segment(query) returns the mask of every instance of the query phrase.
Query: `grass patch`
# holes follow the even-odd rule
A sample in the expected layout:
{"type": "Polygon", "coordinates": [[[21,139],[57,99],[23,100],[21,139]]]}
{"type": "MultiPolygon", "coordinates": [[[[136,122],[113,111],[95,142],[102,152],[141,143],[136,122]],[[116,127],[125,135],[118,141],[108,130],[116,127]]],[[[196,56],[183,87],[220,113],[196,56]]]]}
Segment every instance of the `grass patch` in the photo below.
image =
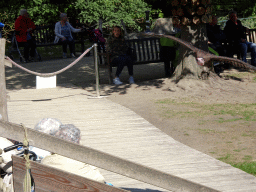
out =
{"type": "Polygon", "coordinates": [[[232,150],[235,152],[240,152],[247,149],[248,148],[241,148],[243,149],[238,149],[232,150]]]}
{"type": "Polygon", "coordinates": [[[231,164],[232,166],[242,170],[246,172],[255,176],[256,176],[256,162],[243,162],[241,163],[231,164]]]}
{"type": "MultiPolygon", "coordinates": [[[[242,170],[245,171],[245,172],[253,175],[256,176],[256,162],[249,162],[252,161],[252,156],[248,155],[245,155],[243,159],[245,161],[243,162],[237,163],[233,163],[233,156],[230,154],[228,154],[224,156],[217,159],[219,160],[229,164],[232,166],[242,170]]],[[[243,148],[242,150],[244,150],[243,148]]]]}
{"type": "MultiPolygon", "coordinates": [[[[217,120],[219,123],[239,121],[243,120],[244,121],[256,121],[256,103],[248,104],[206,104],[196,103],[188,101],[183,101],[179,102],[175,100],[169,99],[163,99],[165,100],[160,100],[156,102],[156,103],[162,107],[163,112],[163,116],[170,118],[177,116],[184,118],[189,117],[193,118],[197,118],[207,116],[216,116],[217,120]],[[170,108],[171,105],[176,107],[173,109],[170,108]]],[[[203,120],[202,123],[204,123],[203,120]]]]}
{"type": "Polygon", "coordinates": [[[245,155],[243,159],[243,160],[247,161],[251,161],[252,160],[252,156],[248,155],[245,155]]]}
{"type": "Polygon", "coordinates": [[[200,133],[207,134],[212,133],[216,133],[216,131],[211,129],[198,129],[200,133]]]}
{"type": "Polygon", "coordinates": [[[256,136],[256,131],[247,131],[247,132],[242,134],[243,137],[247,137],[256,136]]]}
{"type": "Polygon", "coordinates": [[[230,154],[228,154],[224,156],[217,159],[219,160],[227,163],[231,161],[232,155],[230,154]]]}

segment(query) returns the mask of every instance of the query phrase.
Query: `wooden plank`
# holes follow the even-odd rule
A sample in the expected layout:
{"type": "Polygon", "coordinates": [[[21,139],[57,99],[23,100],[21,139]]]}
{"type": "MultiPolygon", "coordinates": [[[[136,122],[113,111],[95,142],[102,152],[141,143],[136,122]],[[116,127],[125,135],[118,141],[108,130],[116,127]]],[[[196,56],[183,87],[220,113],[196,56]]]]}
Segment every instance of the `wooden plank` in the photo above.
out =
{"type": "MultiPolygon", "coordinates": [[[[89,179],[58,169],[32,161],[30,161],[32,177],[33,177],[35,184],[35,191],[54,191],[58,192],[69,191],[74,191],[78,192],[87,191],[95,191],[104,192],[102,191],[111,192],[127,192],[127,190],[120,189],[115,187],[111,186],[89,179]]],[[[23,187],[21,187],[23,182],[26,169],[25,168],[25,162],[24,158],[19,157],[15,156],[12,156],[13,162],[13,171],[14,187],[16,192],[22,191],[23,187]]]]}
{"type": "Polygon", "coordinates": [[[145,41],[147,53],[147,56],[148,60],[152,60],[151,57],[152,59],[152,55],[150,55],[149,49],[149,45],[150,39],[146,41],[145,41]]]}
{"type": "Polygon", "coordinates": [[[155,53],[153,49],[153,40],[151,40],[153,39],[149,40],[151,51],[152,59],[153,61],[156,57],[155,58],[155,53]]]}
{"type": "Polygon", "coordinates": [[[5,72],[5,58],[4,60],[5,54],[5,48],[6,40],[4,38],[0,38],[0,116],[1,114],[0,120],[2,117],[2,120],[8,121],[7,106],[7,96],[6,89],[5,72]]]}
{"type": "MultiPolygon", "coordinates": [[[[83,162],[93,165],[97,167],[117,173],[140,181],[147,183],[173,191],[182,189],[188,191],[205,191],[214,192],[219,191],[209,187],[196,183],[190,181],[173,175],[132,162],[94,149],[69,142],[59,138],[40,132],[27,128],[28,139],[30,140],[30,145],[49,151],[83,162]]],[[[8,138],[19,141],[23,140],[24,136],[24,128],[18,125],[7,122],[0,121],[0,135],[3,137],[8,138]]]]}

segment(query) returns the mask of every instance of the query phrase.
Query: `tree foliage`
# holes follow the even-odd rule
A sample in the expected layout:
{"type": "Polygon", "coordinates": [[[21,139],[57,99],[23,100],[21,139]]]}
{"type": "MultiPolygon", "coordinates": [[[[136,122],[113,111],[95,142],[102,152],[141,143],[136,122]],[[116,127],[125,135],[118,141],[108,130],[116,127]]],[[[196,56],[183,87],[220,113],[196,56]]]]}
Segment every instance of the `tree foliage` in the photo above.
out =
{"type": "Polygon", "coordinates": [[[150,9],[148,5],[142,0],[96,0],[92,1],[78,0],[75,6],[77,10],[80,10],[78,15],[81,22],[90,24],[98,22],[101,17],[104,21],[103,25],[106,27],[110,27],[114,25],[120,25],[121,18],[127,26],[132,28],[141,29],[139,24],[145,20],[145,11],[150,9]]]}
{"type": "MultiPolygon", "coordinates": [[[[219,16],[223,16],[227,15],[230,10],[234,10],[238,12],[239,17],[247,17],[256,15],[256,1],[254,0],[213,0],[211,1],[214,9],[214,13],[219,16]]],[[[170,9],[172,0],[146,0],[144,1],[153,6],[151,7],[154,9],[161,9],[164,15],[164,17],[167,17],[172,15],[170,9]]]]}
{"type": "MultiPolygon", "coordinates": [[[[145,10],[151,10],[149,5],[142,0],[64,0],[60,1],[46,0],[1,0],[0,5],[0,14],[5,12],[8,16],[8,23],[14,22],[19,14],[19,9],[26,8],[31,18],[37,25],[42,24],[48,24],[55,23],[59,20],[59,16],[61,12],[67,13],[70,21],[73,25],[76,21],[90,25],[94,25],[98,23],[100,17],[104,22],[104,26],[110,26],[118,24],[120,25],[120,20],[123,19],[127,26],[136,29],[141,29],[140,23],[145,21],[145,10]]],[[[7,21],[0,17],[0,21],[7,23],[7,21]]]]}

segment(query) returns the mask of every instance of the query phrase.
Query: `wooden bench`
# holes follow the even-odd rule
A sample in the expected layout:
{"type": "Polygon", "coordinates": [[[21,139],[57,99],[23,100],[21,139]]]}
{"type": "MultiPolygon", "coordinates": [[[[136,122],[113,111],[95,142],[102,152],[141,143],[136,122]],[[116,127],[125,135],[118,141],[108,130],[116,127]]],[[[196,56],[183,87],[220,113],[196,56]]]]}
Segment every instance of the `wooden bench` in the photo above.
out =
{"type": "MultiPolygon", "coordinates": [[[[43,26],[36,26],[36,30],[35,28],[33,35],[34,34],[36,42],[36,46],[39,47],[56,46],[62,44],[56,43],[58,44],[54,43],[55,37],[55,25],[47,25],[43,26]]],[[[81,52],[84,52],[84,38],[85,34],[83,33],[72,33],[72,35],[74,39],[75,44],[81,44],[81,52]]],[[[18,50],[15,41],[13,40],[14,34],[13,32],[12,39],[12,45],[9,49],[9,51],[8,51],[10,56],[13,57],[12,54],[14,52],[18,52],[18,50]]],[[[22,62],[22,58],[20,58],[21,60],[22,62]]]]}
{"type": "MultiPolygon", "coordinates": [[[[134,63],[134,65],[139,65],[143,64],[156,63],[162,62],[160,58],[160,38],[140,38],[138,39],[134,39],[126,40],[127,45],[135,51],[136,55],[136,59],[134,63]]],[[[117,67],[111,64],[109,57],[109,54],[105,53],[103,53],[103,50],[98,49],[99,59],[99,68],[106,68],[108,69],[109,79],[109,83],[111,84],[113,80],[112,69],[112,67],[117,67]]]]}
{"type": "MultiPolygon", "coordinates": [[[[61,44],[56,44],[54,43],[55,37],[55,25],[46,25],[44,26],[37,26],[34,32],[35,40],[36,38],[36,43],[37,47],[41,47],[50,46],[59,45],[61,44]]],[[[81,44],[81,52],[84,52],[84,41],[83,34],[79,33],[72,33],[73,38],[75,42],[75,44],[81,44]]]]}

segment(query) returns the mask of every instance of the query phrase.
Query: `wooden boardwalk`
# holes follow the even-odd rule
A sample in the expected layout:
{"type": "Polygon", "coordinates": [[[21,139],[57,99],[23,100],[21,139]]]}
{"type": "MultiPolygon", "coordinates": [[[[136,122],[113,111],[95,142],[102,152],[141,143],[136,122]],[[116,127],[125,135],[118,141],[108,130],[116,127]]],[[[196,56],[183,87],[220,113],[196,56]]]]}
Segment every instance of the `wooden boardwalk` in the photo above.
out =
{"type": "MultiPolygon", "coordinates": [[[[11,90],[7,91],[10,98],[8,102],[8,111],[9,121],[18,124],[23,123],[26,127],[33,128],[43,118],[49,117],[58,119],[64,124],[73,124],[81,130],[82,134],[81,144],[137,163],[160,170],[221,191],[250,192],[256,191],[256,177],[253,176],[191,148],[175,140],[158,129],[141,117],[132,111],[118,104],[112,102],[105,98],[91,98],[92,94],[84,90],[73,87],[58,87],[50,89],[31,89],[11,90]]],[[[104,170],[100,170],[107,182],[111,183],[115,186],[136,192],[138,191],[153,192],[166,190],[128,178],[104,170]]]]}

